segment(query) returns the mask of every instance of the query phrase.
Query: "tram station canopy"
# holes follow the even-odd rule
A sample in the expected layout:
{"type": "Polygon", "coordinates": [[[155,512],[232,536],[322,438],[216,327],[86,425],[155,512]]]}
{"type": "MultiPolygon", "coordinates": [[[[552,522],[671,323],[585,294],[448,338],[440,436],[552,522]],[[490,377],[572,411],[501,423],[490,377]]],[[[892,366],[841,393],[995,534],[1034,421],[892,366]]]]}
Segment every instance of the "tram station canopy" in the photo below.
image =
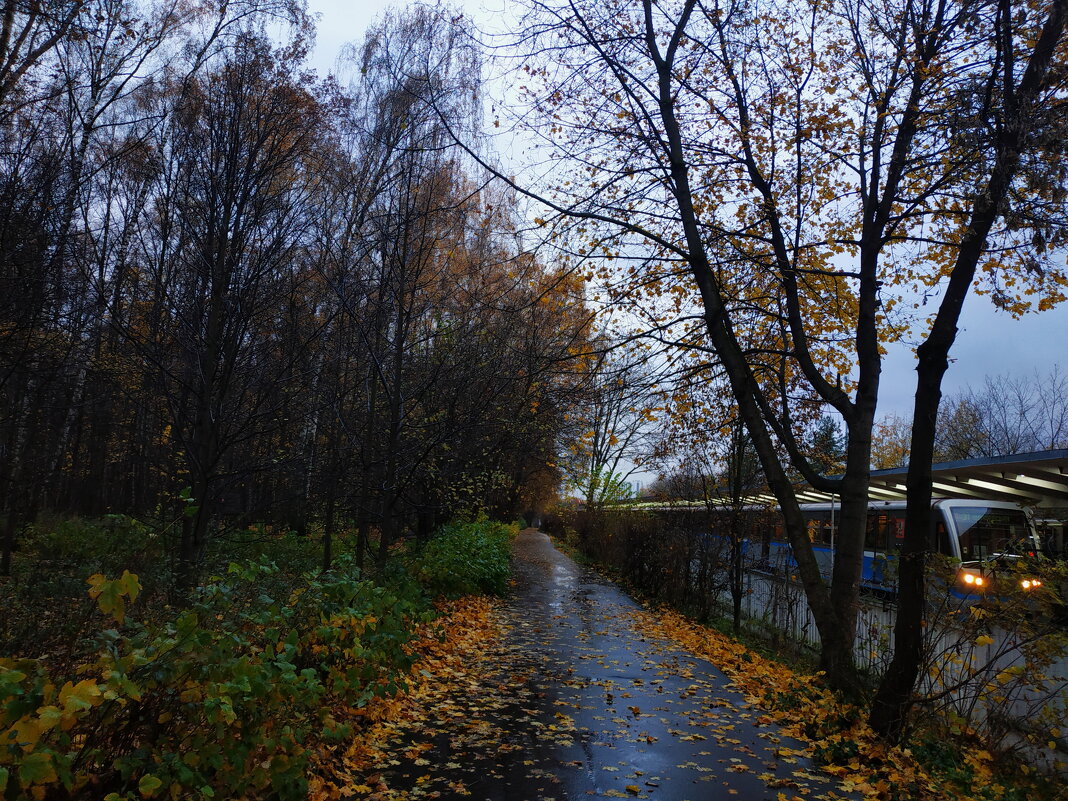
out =
{"type": "MultiPolygon", "coordinates": [[[[1068,508],[1068,449],[1062,449],[932,464],[934,496],[944,498],[977,498],[1007,501],[1038,508],[1068,508]]],[[[905,500],[907,467],[872,471],[869,495],[872,500],[905,500]]],[[[831,497],[823,492],[805,491],[798,494],[803,502],[830,501],[831,497]]]]}

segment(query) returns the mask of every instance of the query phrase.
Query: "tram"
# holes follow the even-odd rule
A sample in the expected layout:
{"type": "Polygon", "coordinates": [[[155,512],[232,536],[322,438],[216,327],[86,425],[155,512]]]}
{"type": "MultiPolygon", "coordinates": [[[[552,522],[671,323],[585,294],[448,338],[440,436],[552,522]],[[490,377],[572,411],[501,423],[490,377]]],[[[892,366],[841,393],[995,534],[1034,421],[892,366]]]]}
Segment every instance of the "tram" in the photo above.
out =
{"type": "MultiPolygon", "coordinates": [[[[1035,557],[1041,550],[1033,522],[1025,511],[1015,504],[999,501],[943,499],[932,502],[934,534],[938,552],[960,561],[957,590],[964,594],[979,594],[991,589],[997,566],[1022,557],[1035,557]]],[[[896,593],[897,558],[904,537],[906,504],[902,501],[872,501],[869,506],[863,556],[862,587],[881,593],[896,593]]],[[[840,505],[824,503],[801,505],[809,537],[823,576],[830,581],[840,505]]],[[[762,533],[760,562],[776,573],[794,573],[797,567],[780,518],[762,533]]],[[[1030,590],[1042,585],[1037,578],[1020,578],[1021,589],[1030,590]]]]}

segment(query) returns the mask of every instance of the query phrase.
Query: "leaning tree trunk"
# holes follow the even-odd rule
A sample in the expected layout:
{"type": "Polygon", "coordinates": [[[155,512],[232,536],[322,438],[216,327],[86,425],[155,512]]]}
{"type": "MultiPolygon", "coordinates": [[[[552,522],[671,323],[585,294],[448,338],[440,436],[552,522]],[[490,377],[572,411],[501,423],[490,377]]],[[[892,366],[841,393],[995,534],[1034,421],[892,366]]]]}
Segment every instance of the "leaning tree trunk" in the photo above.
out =
{"type": "Polygon", "coordinates": [[[1008,83],[1005,105],[1005,124],[994,143],[994,162],[985,190],[976,200],[969,223],[960,244],[945,295],[927,339],[918,347],[918,374],[907,488],[908,507],[899,576],[899,604],[895,630],[895,653],[874,700],[868,722],[883,737],[896,743],[905,732],[921,665],[923,629],[926,555],[930,552],[933,445],[942,379],[948,366],[948,354],[954,342],[963,303],[969,291],[990,232],[1000,213],[1020,164],[1021,154],[1032,133],[1031,119],[1038,96],[1047,84],[1050,65],[1065,28],[1068,0],[1055,0],[1017,88],[1008,83]]]}

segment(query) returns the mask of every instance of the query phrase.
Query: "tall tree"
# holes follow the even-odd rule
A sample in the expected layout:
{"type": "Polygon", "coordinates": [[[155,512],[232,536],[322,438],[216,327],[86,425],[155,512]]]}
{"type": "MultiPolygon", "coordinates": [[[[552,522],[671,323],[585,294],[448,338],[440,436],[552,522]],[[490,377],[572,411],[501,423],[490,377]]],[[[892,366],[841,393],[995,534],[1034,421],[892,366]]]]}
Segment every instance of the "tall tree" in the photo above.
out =
{"type": "MultiPolygon", "coordinates": [[[[918,372],[907,482],[908,507],[900,570],[894,657],[875,697],[870,718],[873,727],[889,739],[899,739],[906,725],[922,658],[926,555],[932,550],[932,465],[942,382],[965,300],[980,270],[996,269],[999,259],[1015,257],[1032,269],[1046,253],[1047,239],[1063,244],[1068,230],[1049,212],[1063,205],[1068,176],[1062,163],[1066,129],[1064,102],[1068,81],[1067,1],[1055,0],[1035,6],[1000,1],[980,8],[978,23],[971,6],[937,3],[925,15],[911,16],[909,40],[933,54],[913,80],[913,90],[927,88],[928,69],[954,67],[959,79],[950,83],[948,97],[965,107],[970,126],[935,130],[948,152],[968,166],[957,197],[939,222],[945,232],[944,269],[948,270],[948,282],[930,331],[917,350],[918,372]],[[943,41],[955,35],[958,46],[941,58],[943,41]]],[[[1064,296],[1057,292],[1041,301],[1040,307],[1064,296]]]]}
{"type": "Polygon", "coordinates": [[[320,119],[318,105],[261,37],[250,35],[210,74],[176,87],[169,125],[159,151],[169,159],[157,180],[152,221],[141,231],[147,254],[144,289],[153,297],[152,316],[128,331],[155,369],[157,386],[166,399],[172,434],[179,447],[194,506],[183,527],[178,559],[188,579],[203,551],[227,469],[225,458],[234,445],[263,434],[276,421],[271,411],[279,400],[276,389],[288,359],[272,359],[279,309],[300,279],[302,232],[311,216],[305,208],[310,172],[306,163],[320,119]]]}
{"type": "MultiPolygon", "coordinates": [[[[582,260],[605,256],[603,271],[612,281],[613,258],[644,251],[649,259],[625,273],[621,282],[632,294],[668,295],[679,324],[699,316],[706,346],[719,360],[782,514],[821,641],[821,666],[836,687],[856,686],[852,654],[866,512],[871,439],[881,374],[880,341],[898,337],[911,311],[906,288],[938,286],[948,275],[946,301],[920,357],[923,414],[931,414],[962,300],[978,276],[1001,304],[1020,311],[1028,302],[1018,286],[1040,293],[1042,307],[1061,298],[1064,272],[1048,247],[1065,236],[1054,210],[1064,206],[1059,103],[1062,47],[1063,7],[1058,1],[1034,7],[913,0],[890,4],[855,1],[797,4],[683,1],[668,3],[531,3],[533,40],[553,54],[524,64],[540,135],[573,170],[540,198],[556,211],[582,260]],[[825,587],[805,532],[790,473],[794,470],[814,487],[841,496],[842,512],[831,585],[825,587]],[[830,407],[845,425],[845,467],[837,480],[823,475],[806,457],[800,408],[830,407]]],[[[929,523],[929,448],[913,452],[912,541],[925,541],[929,523]]],[[[913,441],[931,441],[932,428],[916,426],[913,441]]],[[[901,664],[917,659],[903,640],[901,664]]],[[[872,717],[883,732],[895,736],[888,720],[872,717]]],[[[917,621],[916,609],[904,608],[901,618],[917,621]]],[[[905,595],[922,598],[913,584],[905,595]]]]}
{"type": "Polygon", "coordinates": [[[646,353],[601,339],[594,341],[594,352],[600,354],[596,360],[591,360],[583,401],[575,407],[573,436],[563,446],[569,483],[584,497],[588,508],[600,507],[607,502],[622,500],[621,494],[628,492],[627,481],[638,470],[651,449],[652,424],[655,420],[656,384],[646,353]]]}
{"type": "Polygon", "coordinates": [[[53,50],[68,38],[81,20],[86,6],[85,0],[73,0],[44,4],[14,0],[5,0],[0,23],[0,125],[7,125],[10,116],[23,104],[36,99],[25,88],[28,73],[47,59],[53,50]]]}

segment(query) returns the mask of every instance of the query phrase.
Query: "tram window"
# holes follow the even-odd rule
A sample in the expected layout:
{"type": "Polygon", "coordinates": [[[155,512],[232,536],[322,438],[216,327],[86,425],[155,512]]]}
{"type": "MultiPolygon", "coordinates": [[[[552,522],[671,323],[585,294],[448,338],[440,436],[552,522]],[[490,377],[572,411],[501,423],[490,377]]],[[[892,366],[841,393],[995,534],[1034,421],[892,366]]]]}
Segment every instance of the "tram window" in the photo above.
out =
{"type": "Polygon", "coordinates": [[[865,533],[865,541],[864,546],[866,550],[879,550],[878,533],[878,522],[877,515],[869,513],[867,517],[865,533]]]}
{"type": "Polygon", "coordinates": [[[810,541],[815,544],[830,545],[833,539],[832,532],[832,513],[827,511],[813,511],[808,513],[806,520],[806,530],[810,541]]]}
{"type": "Polygon", "coordinates": [[[947,529],[944,523],[940,521],[936,524],[937,547],[940,553],[952,556],[955,555],[951,546],[947,529]]]}
{"type": "Polygon", "coordinates": [[[905,519],[903,511],[891,516],[890,521],[891,529],[890,534],[892,546],[896,549],[900,549],[904,539],[905,529],[905,519]]]}
{"type": "Polygon", "coordinates": [[[807,536],[810,542],[815,543],[819,543],[819,522],[811,519],[806,521],[806,530],[807,536]]]}
{"type": "Polygon", "coordinates": [[[865,539],[865,549],[875,551],[886,551],[898,548],[899,544],[893,533],[894,519],[884,512],[873,512],[868,515],[865,539]]]}
{"type": "Polygon", "coordinates": [[[822,544],[829,541],[829,538],[825,538],[823,529],[826,524],[819,512],[807,512],[805,522],[806,535],[809,541],[814,544],[822,544]]]}
{"type": "Polygon", "coordinates": [[[773,525],[768,521],[758,521],[753,524],[751,536],[752,540],[760,543],[760,555],[762,560],[768,560],[770,553],[770,546],[774,532],[773,525]]]}
{"type": "Polygon", "coordinates": [[[975,506],[969,507],[953,508],[951,512],[957,529],[962,561],[978,561],[992,558],[1000,554],[1011,553],[1020,553],[1027,550],[1028,528],[1026,517],[1022,511],[975,506]]]}

